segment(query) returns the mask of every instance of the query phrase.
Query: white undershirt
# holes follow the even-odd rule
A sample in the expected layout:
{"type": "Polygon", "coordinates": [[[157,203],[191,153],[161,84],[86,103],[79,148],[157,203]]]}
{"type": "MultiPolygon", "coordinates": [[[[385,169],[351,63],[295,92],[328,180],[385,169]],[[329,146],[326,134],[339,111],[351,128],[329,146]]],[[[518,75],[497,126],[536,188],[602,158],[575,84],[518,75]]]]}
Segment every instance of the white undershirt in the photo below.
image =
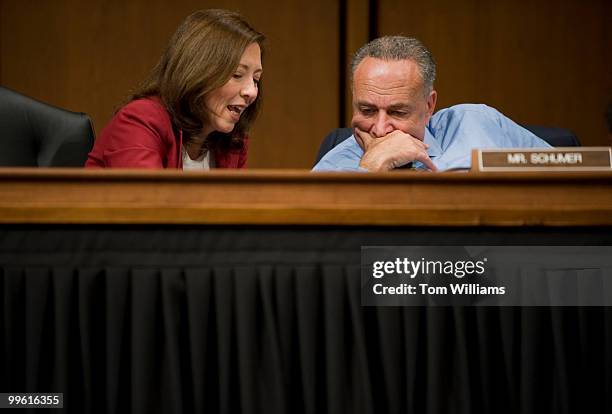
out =
{"type": "Polygon", "coordinates": [[[214,168],[214,158],[210,156],[211,151],[207,151],[202,155],[198,158],[194,160],[190,158],[185,148],[183,146],[182,151],[183,170],[209,170],[210,168],[214,168]]]}

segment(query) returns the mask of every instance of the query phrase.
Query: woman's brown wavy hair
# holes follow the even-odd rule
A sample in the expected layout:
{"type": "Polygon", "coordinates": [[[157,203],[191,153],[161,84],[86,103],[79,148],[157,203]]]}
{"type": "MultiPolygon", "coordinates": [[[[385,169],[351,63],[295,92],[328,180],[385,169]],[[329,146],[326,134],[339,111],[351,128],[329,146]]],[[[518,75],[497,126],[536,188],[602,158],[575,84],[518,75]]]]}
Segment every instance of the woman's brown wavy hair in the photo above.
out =
{"type": "MultiPolygon", "coordinates": [[[[250,26],[240,14],[226,10],[210,9],[195,12],[186,18],[173,35],[165,51],[147,79],[143,83],[128,99],[133,100],[158,95],[171,115],[175,128],[183,130],[185,142],[201,132],[204,123],[208,119],[204,103],[206,97],[209,93],[225,84],[231,77],[238,66],[245,49],[254,42],[259,44],[263,61],[265,37],[250,26]]],[[[217,144],[240,148],[249,127],[256,118],[262,104],[262,83],[259,82],[257,99],[244,111],[233,131],[228,134],[215,132],[208,137],[206,145],[210,147],[217,144]]]]}

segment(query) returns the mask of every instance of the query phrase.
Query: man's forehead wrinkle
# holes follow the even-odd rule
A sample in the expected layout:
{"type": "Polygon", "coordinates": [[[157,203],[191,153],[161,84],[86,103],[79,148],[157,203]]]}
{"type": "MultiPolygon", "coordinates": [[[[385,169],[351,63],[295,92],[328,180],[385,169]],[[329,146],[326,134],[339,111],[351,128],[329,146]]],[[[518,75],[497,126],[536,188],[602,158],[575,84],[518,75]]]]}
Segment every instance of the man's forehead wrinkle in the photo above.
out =
{"type": "Polygon", "coordinates": [[[364,82],[365,88],[369,91],[381,95],[409,94],[410,94],[411,90],[409,86],[404,83],[400,82],[396,82],[391,84],[384,84],[373,82],[364,82]]]}
{"type": "Polygon", "coordinates": [[[363,94],[378,96],[389,96],[406,99],[410,99],[416,93],[415,88],[410,87],[404,83],[400,82],[391,85],[372,82],[367,82],[367,81],[357,86],[359,96],[363,94]]]}

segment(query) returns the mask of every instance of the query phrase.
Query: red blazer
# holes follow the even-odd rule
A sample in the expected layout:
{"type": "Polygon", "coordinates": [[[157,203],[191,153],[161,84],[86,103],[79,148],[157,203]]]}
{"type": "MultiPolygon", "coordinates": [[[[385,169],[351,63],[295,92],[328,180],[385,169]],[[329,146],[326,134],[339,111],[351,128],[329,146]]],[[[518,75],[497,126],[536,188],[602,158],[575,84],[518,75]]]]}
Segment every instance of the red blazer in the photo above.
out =
{"type": "MultiPolygon", "coordinates": [[[[153,97],[132,101],[119,110],[113,118],[96,139],[92,149],[84,166],[90,168],[182,168],[182,158],[181,154],[182,140],[182,131],[174,132],[170,116],[158,97],[153,97]]],[[[213,151],[216,168],[242,168],[246,166],[248,143],[248,137],[245,137],[242,149],[232,150],[217,149],[213,151]]]]}

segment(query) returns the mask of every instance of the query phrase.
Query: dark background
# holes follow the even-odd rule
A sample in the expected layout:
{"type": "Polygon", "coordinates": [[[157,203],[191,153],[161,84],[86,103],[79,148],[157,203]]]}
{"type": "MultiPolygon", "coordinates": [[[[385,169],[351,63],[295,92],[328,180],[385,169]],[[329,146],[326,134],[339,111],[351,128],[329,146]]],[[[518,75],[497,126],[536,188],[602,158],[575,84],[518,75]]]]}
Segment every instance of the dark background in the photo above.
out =
{"type": "Polygon", "coordinates": [[[360,247],[364,245],[612,245],[611,228],[466,228],[388,227],[152,226],[14,226],[4,226],[0,234],[0,387],[3,392],[64,392],[64,412],[75,413],[419,413],[438,414],[513,413],[607,413],[612,406],[612,312],[610,307],[363,307],[360,300],[360,247]]]}

